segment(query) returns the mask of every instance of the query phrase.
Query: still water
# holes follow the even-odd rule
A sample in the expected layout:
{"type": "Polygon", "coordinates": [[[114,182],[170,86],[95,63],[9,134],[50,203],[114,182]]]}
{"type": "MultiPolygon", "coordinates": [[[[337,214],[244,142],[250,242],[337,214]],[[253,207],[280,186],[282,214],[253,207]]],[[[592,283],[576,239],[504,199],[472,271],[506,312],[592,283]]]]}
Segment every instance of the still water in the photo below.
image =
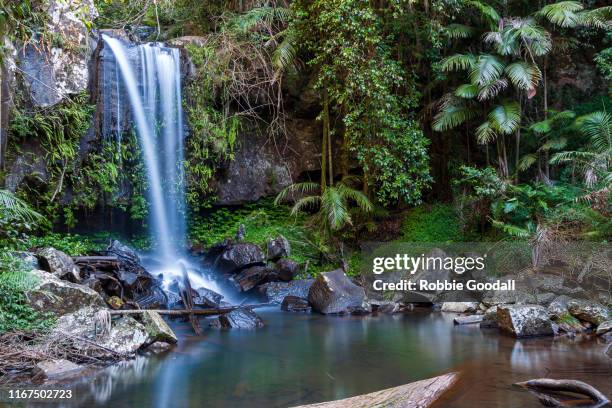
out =
{"type": "Polygon", "coordinates": [[[180,338],[180,343],[174,351],[160,356],[142,357],[110,367],[90,377],[81,378],[77,383],[71,384],[75,397],[69,406],[129,408],[140,407],[267,407],[284,407],[343,398],[399,385],[456,370],[463,374],[459,384],[438,403],[437,407],[535,407],[540,406],[532,396],[511,386],[515,382],[538,377],[569,378],[587,381],[608,395],[612,394],[612,360],[604,355],[605,346],[592,341],[579,343],[565,340],[535,339],[518,341],[498,334],[496,330],[481,330],[476,326],[452,326],[452,314],[423,312],[414,312],[404,315],[356,317],[326,317],[318,315],[284,313],[277,310],[258,309],[267,326],[257,331],[207,331],[201,336],[193,335],[188,325],[177,322],[172,324],[180,338]]]}

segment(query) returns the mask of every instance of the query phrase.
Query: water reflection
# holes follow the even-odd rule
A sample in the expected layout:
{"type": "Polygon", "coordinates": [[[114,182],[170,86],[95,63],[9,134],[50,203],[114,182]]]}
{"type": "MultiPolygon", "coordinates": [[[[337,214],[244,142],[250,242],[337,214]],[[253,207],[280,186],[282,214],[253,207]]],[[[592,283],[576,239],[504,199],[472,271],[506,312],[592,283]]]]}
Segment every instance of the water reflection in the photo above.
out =
{"type": "Polygon", "coordinates": [[[442,407],[525,407],[534,404],[533,396],[510,387],[512,383],[530,378],[545,376],[575,378],[589,382],[606,392],[612,391],[608,379],[612,373],[610,362],[603,354],[603,345],[543,339],[516,341],[490,330],[484,332],[475,326],[452,326],[452,316],[438,313],[414,313],[410,315],[326,318],[322,316],[264,311],[260,313],[268,325],[260,331],[207,332],[201,337],[192,336],[188,326],[176,323],[175,328],[182,338],[180,346],[174,351],[163,356],[143,357],[111,367],[73,385],[77,397],[70,406],[155,407],[283,407],[347,397],[403,384],[453,370],[461,370],[463,376],[459,386],[440,403],[442,407]]]}

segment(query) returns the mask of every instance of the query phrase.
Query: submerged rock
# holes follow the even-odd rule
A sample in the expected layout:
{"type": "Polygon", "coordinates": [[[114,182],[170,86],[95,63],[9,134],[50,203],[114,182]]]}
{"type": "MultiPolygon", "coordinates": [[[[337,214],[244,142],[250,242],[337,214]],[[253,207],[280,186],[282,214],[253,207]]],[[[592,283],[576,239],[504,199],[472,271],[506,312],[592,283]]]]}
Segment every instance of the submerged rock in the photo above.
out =
{"type": "Polygon", "coordinates": [[[268,240],[267,245],[267,255],[269,260],[277,260],[283,257],[287,257],[291,255],[290,243],[283,235],[279,235],[279,236],[273,239],[268,240]]]}
{"type": "Polygon", "coordinates": [[[36,310],[47,312],[52,312],[58,315],[62,315],[74,312],[84,307],[88,306],[105,307],[105,303],[100,294],[87,286],[82,285],[59,279],[56,276],[44,271],[31,271],[37,280],[36,286],[27,293],[28,304],[36,310]]]}
{"type": "Polygon", "coordinates": [[[272,282],[261,285],[258,288],[261,293],[265,295],[270,303],[280,304],[286,296],[294,296],[302,298],[308,298],[308,294],[311,287],[315,280],[313,279],[306,279],[302,280],[294,280],[290,282],[272,282]]]}
{"type": "Polygon", "coordinates": [[[74,263],[71,257],[63,252],[51,247],[48,248],[40,249],[37,253],[38,260],[41,267],[44,270],[51,273],[59,278],[69,280],[73,282],[78,282],[81,280],[79,268],[74,263]]]}
{"type": "Polygon", "coordinates": [[[233,282],[235,287],[240,291],[245,292],[250,290],[262,282],[265,281],[272,272],[270,268],[260,265],[256,265],[247,268],[230,278],[233,282]]]}
{"type": "Polygon", "coordinates": [[[210,323],[211,327],[229,329],[233,328],[246,329],[254,329],[264,327],[264,322],[253,310],[247,307],[243,307],[221,315],[217,318],[212,320],[210,323]]]}
{"type": "Polygon", "coordinates": [[[573,300],[568,303],[568,309],[570,314],[583,321],[589,322],[598,325],[609,319],[610,315],[608,309],[604,306],[597,302],[584,300],[573,300]]]}
{"type": "Polygon", "coordinates": [[[354,284],[340,268],[334,271],[321,273],[315,280],[310,289],[308,295],[308,300],[315,311],[325,314],[333,314],[358,313],[370,311],[370,307],[365,300],[365,292],[363,288],[354,284]]]}
{"type": "Polygon", "coordinates": [[[52,360],[45,360],[37,363],[33,373],[36,376],[41,376],[46,379],[53,380],[64,378],[68,376],[73,375],[83,370],[83,367],[70,361],[63,359],[54,359],[52,360]]]}
{"type": "Polygon", "coordinates": [[[397,313],[400,309],[399,303],[391,301],[379,300],[369,300],[369,302],[372,312],[386,314],[390,314],[397,313]]]}
{"type": "Polygon", "coordinates": [[[586,331],[586,327],[582,325],[580,321],[567,312],[559,316],[554,319],[553,320],[557,326],[558,331],[570,334],[574,334],[581,333],[586,331]]]}
{"type": "Polygon", "coordinates": [[[260,264],[263,265],[265,261],[265,255],[258,245],[250,243],[238,243],[236,244],[230,244],[224,249],[219,258],[218,264],[219,266],[232,272],[236,272],[247,267],[260,264]]]}
{"type": "Polygon", "coordinates": [[[552,324],[544,307],[537,305],[499,305],[497,309],[497,322],[501,330],[519,338],[523,337],[546,336],[554,334],[552,324]]]}
{"type": "Polygon", "coordinates": [[[469,316],[459,316],[454,318],[454,321],[453,319],[454,324],[459,325],[474,324],[483,322],[484,316],[482,315],[471,315],[469,316]]]}
{"type": "Polygon", "coordinates": [[[302,298],[294,296],[286,296],[283,300],[281,304],[281,310],[291,312],[309,312],[311,309],[307,299],[302,298]]]}

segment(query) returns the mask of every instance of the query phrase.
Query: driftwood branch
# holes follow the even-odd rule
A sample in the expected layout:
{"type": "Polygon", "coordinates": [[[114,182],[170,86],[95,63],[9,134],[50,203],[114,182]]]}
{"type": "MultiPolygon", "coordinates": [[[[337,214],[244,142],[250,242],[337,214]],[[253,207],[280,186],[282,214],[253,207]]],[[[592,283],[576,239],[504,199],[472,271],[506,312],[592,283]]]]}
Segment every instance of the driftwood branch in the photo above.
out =
{"type": "Polygon", "coordinates": [[[409,408],[417,407],[422,408],[430,407],[446,391],[458,380],[459,373],[454,372],[435,377],[371,393],[334,401],[300,406],[295,408],[379,408],[386,407],[409,408]]]}
{"type": "Polygon", "coordinates": [[[564,401],[547,394],[550,393],[560,393],[564,392],[576,394],[588,397],[595,402],[596,406],[602,406],[609,403],[608,397],[592,386],[581,381],[560,379],[561,380],[542,378],[540,379],[534,379],[527,381],[514,384],[529,390],[535,394],[544,405],[561,407],[573,405],[573,401],[564,401]]]}

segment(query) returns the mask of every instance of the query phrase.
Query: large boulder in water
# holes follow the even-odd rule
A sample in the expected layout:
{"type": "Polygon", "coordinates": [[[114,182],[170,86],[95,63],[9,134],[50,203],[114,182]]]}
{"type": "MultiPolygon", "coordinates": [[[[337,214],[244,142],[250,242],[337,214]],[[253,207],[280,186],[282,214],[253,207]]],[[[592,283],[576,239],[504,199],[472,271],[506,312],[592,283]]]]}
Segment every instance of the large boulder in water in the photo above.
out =
{"type": "Polygon", "coordinates": [[[236,288],[240,291],[245,292],[250,290],[262,282],[265,281],[272,272],[270,268],[260,265],[257,265],[246,268],[231,278],[236,288]]]}
{"type": "Polygon", "coordinates": [[[369,306],[365,300],[365,292],[363,288],[353,283],[347,276],[341,268],[333,271],[321,273],[315,280],[309,291],[308,299],[314,310],[324,314],[334,314],[359,313],[370,310],[369,306]]]}
{"type": "Polygon", "coordinates": [[[73,282],[78,282],[81,280],[79,268],[74,263],[71,257],[63,252],[51,247],[47,248],[44,248],[37,251],[38,262],[41,268],[46,271],[51,273],[59,278],[69,280],[73,282]]]}
{"type": "Polygon", "coordinates": [[[263,327],[265,322],[251,309],[247,307],[243,307],[221,315],[217,318],[211,321],[210,325],[212,327],[228,329],[232,328],[247,329],[254,329],[263,327]]]}
{"type": "Polygon", "coordinates": [[[283,300],[287,296],[294,296],[302,298],[308,298],[309,291],[315,280],[313,279],[306,279],[302,280],[294,280],[290,282],[271,282],[258,286],[259,291],[267,297],[268,302],[277,304],[281,304],[283,300]]]}
{"type": "Polygon", "coordinates": [[[283,257],[287,257],[291,255],[290,243],[284,236],[280,235],[273,239],[268,240],[267,245],[267,254],[269,260],[277,260],[283,257]]]}
{"type": "Polygon", "coordinates": [[[59,279],[54,275],[48,272],[35,270],[30,273],[37,279],[36,285],[27,294],[28,302],[30,306],[39,311],[52,312],[58,315],[62,315],[74,312],[86,306],[104,307],[105,303],[101,296],[94,290],[86,286],[59,279]]]}
{"type": "Polygon", "coordinates": [[[497,310],[497,324],[501,330],[514,336],[519,338],[526,337],[554,335],[552,324],[548,316],[547,310],[543,307],[538,305],[498,305],[497,310]]]}
{"type": "Polygon", "coordinates": [[[598,325],[602,323],[610,318],[610,313],[606,307],[597,302],[584,300],[573,300],[568,303],[568,309],[570,314],[583,321],[589,322],[598,325]]]}
{"type": "Polygon", "coordinates": [[[238,243],[236,244],[231,244],[226,247],[221,254],[218,261],[218,266],[231,272],[236,272],[250,266],[257,265],[263,265],[265,261],[265,255],[259,246],[251,243],[238,243]]]}
{"type": "Polygon", "coordinates": [[[149,337],[148,341],[151,343],[156,342],[164,342],[170,344],[175,344],[178,340],[175,334],[161,316],[160,314],[154,311],[144,311],[141,316],[141,322],[144,326],[149,337]]]}

